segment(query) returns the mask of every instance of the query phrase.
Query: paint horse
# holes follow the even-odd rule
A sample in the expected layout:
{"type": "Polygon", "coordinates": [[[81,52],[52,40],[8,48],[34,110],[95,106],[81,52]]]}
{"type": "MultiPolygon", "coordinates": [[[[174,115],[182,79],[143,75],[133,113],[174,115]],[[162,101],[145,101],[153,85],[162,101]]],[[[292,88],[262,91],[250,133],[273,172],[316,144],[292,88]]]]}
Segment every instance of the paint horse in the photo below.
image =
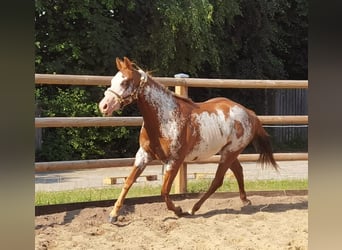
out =
{"type": "Polygon", "coordinates": [[[161,191],[161,195],[165,201],[168,209],[173,211],[177,216],[185,215],[180,207],[174,205],[169,195],[170,189],[182,162],[204,159],[219,153],[221,157],[215,176],[208,190],[199,200],[188,213],[192,215],[198,210],[208,197],[216,191],[222,184],[226,172],[230,167],[237,180],[241,199],[244,205],[251,204],[245,193],[242,167],[237,157],[251,141],[260,154],[258,161],[263,165],[270,164],[274,169],[278,168],[273,156],[269,136],[263,128],[261,123],[253,111],[247,109],[241,105],[225,98],[214,98],[200,103],[196,103],[189,99],[177,95],[164,87],[124,56],[124,60],[116,59],[116,65],[119,71],[111,80],[111,86],[104,92],[104,97],[99,104],[99,108],[104,116],[109,116],[114,112],[135,101],[136,101],[144,121],[140,132],[139,141],[140,147],[137,151],[133,168],[123,187],[121,192],[110,214],[109,221],[115,223],[127,193],[132,185],[144,170],[148,163],[156,159],[161,161],[166,167],[161,191]]]}

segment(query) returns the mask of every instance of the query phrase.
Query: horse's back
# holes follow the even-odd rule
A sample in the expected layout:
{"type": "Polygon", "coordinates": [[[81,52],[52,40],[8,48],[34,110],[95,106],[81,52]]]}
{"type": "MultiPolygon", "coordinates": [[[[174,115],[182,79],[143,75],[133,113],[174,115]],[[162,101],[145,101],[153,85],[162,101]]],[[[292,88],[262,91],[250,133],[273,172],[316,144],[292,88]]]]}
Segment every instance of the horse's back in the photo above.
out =
{"type": "Polygon", "coordinates": [[[251,110],[242,105],[227,98],[223,97],[218,97],[210,99],[209,99],[203,102],[199,102],[197,103],[198,107],[199,108],[192,111],[195,113],[208,111],[206,112],[216,112],[217,110],[221,110],[228,114],[230,109],[234,108],[232,107],[237,107],[244,110],[251,116],[255,116],[255,113],[251,110]]]}

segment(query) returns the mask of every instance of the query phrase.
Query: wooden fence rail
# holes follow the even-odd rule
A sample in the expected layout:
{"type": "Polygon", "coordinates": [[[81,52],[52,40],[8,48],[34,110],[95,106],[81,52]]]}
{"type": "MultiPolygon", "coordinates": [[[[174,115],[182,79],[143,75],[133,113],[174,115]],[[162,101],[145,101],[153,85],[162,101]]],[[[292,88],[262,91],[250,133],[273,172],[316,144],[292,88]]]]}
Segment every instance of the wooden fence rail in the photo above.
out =
{"type": "MultiPolygon", "coordinates": [[[[63,171],[73,169],[71,170],[89,169],[104,168],[108,168],[123,167],[132,166],[135,158],[114,158],[110,159],[83,160],[73,161],[64,161],[42,162],[35,162],[35,172],[42,172],[63,171]]],[[[274,153],[275,160],[278,161],[306,160],[308,159],[308,153],[274,153]]],[[[254,162],[258,160],[259,154],[240,154],[238,158],[241,162],[254,162]]],[[[218,163],[220,159],[220,155],[215,155],[205,160],[186,162],[191,164],[195,163],[197,164],[218,163]]],[[[155,160],[148,164],[151,165],[162,165],[161,161],[155,160]]]]}
{"type": "MultiPolygon", "coordinates": [[[[143,117],[47,117],[43,118],[35,118],[35,128],[54,127],[85,127],[94,126],[98,127],[109,126],[141,126],[143,121],[143,117]]],[[[258,116],[262,123],[265,124],[308,124],[308,116],[303,115],[301,116],[258,116]]]]}
{"type": "MultiPolygon", "coordinates": [[[[186,78],[154,77],[157,81],[166,86],[175,86],[175,92],[183,96],[188,96],[188,87],[225,88],[262,88],[285,89],[298,88],[296,89],[308,88],[308,80],[249,80],[227,79],[208,79],[186,78]]],[[[35,128],[54,127],[77,127],[100,126],[141,126],[143,121],[142,117],[46,117],[44,118],[35,118],[35,128]]],[[[35,172],[61,171],[64,170],[87,169],[130,166],[134,163],[134,158],[123,158],[119,159],[107,159],[49,162],[35,162],[35,172]]],[[[67,75],[51,74],[35,74],[35,84],[42,84],[75,85],[86,85],[109,86],[112,76],[67,75]]],[[[308,115],[302,115],[300,116],[258,116],[263,124],[308,124],[308,115]]],[[[187,163],[184,163],[181,167],[175,181],[175,193],[186,193],[187,181],[187,163]]],[[[274,153],[276,161],[301,160],[308,160],[308,153],[274,153]]],[[[259,158],[257,154],[241,154],[238,159],[243,162],[248,161],[255,161],[259,158]]],[[[188,162],[191,163],[217,163],[220,156],[216,155],[204,161],[188,162]]],[[[150,164],[162,164],[158,161],[154,161],[150,164]]]]}
{"type": "MultiPolygon", "coordinates": [[[[155,80],[162,84],[166,86],[200,87],[215,88],[267,88],[278,89],[301,88],[308,88],[308,80],[254,80],[248,79],[244,80],[238,79],[215,79],[183,78],[161,77],[154,77],[155,80]]],[[[83,85],[87,86],[94,85],[101,85],[106,86],[110,85],[110,82],[113,76],[100,76],[78,75],[45,74],[35,74],[35,84],[46,84],[69,85],[83,85]]]]}

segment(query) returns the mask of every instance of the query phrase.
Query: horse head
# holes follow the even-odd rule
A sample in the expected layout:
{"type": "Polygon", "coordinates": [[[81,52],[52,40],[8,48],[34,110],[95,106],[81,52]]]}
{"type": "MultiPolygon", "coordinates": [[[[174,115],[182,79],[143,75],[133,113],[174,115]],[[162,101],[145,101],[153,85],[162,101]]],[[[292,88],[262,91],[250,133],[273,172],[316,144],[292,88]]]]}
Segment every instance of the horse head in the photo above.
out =
{"type": "Polygon", "coordinates": [[[146,73],[133,64],[126,56],[123,61],[116,57],[116,65],[118,70],[117,74],[113,77],[111,81],[111,85],[104,93],[104,98],[100,101],[99,106],[101,113],[105,116],[110,116],[113,112],[118,110],[131,103],[137,99],[140,90],[147,81],[147,77],[146,73]]]}

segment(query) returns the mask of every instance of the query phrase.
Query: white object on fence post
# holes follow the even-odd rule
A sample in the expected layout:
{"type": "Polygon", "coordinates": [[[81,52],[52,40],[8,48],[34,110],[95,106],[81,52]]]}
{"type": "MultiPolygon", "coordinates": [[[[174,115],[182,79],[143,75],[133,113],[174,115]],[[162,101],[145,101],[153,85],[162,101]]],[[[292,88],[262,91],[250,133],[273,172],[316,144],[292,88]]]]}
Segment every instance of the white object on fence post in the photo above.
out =
{"type": "Polygon", "coordinates": [[[179,74],[175,74],[174,77],[177,78],[189,78],[189,75],[184,73],[177,73],[179,74]]]}
{"type": "MultiPolygon", "coordinates": [[[[180,167],[175,180],[175,193],[186,193],[187,191],[187,163],[182,163],[182,164],[180,167]]],[[[175,86],[175,93],[182,96],[187,97],[188,97],[188,88],[185,86],[175,86]]],[[[189,75],[184,73],[179,73],[174,75],[175,78],[189,78],[189,75]]]]}

